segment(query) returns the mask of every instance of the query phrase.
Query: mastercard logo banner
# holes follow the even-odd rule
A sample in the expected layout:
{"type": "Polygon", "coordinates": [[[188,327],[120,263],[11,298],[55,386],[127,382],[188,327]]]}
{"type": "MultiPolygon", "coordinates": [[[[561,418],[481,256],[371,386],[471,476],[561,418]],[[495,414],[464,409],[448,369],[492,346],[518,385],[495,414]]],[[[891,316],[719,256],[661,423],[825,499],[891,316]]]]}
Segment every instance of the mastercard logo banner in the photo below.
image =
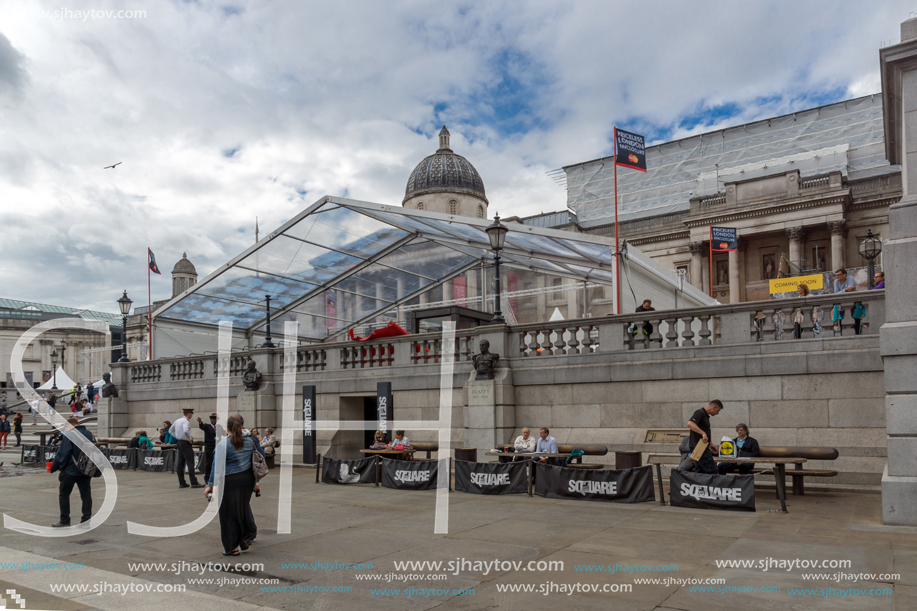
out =
{"type": "Polygon", "coordinates": [[[614,130],[615,152],[615,165],[625,167],[645,172],[647,171],[645,152],[645,145],[643,136],[615,128],[614,130]]]}

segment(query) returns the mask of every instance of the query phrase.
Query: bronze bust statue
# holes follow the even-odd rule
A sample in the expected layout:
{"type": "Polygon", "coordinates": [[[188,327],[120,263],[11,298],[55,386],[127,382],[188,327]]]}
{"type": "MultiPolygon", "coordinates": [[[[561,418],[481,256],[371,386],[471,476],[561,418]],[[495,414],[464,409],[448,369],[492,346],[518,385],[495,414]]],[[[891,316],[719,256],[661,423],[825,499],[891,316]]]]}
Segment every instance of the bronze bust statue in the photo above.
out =
{"type": "Polygon", "coordinates": [[[481,353],[473,356],[473,363],[476,373],[475,380],[490,380],[494,379],[495,368],[499,359],[499,354],[489,352],[489,340],[482,340],[480,344],[481,349],[481,353]]]}
{"type": "Polygon", "coordinates": [[[255,362],[250,358],[246,364],[246,368],[242,376],[243,383],[246,389],[254,391],[259,389],[262,375],[256,368],[255,362]]]}
{"type": "Polygon", "coordinates": [[[103,373],[103,379],[104,383],[101,390],[101,398],[107,398],[111,397],[118,398],[118,392],[117,388],[111,381],[111,373],[103,373]]]}

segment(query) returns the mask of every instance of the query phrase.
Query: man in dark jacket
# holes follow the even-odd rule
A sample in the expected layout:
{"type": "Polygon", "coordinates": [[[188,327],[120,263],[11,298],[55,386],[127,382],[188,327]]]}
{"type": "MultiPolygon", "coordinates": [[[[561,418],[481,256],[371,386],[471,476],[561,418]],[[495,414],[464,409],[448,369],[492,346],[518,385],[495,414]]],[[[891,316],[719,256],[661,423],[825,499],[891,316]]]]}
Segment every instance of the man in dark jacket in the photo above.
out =
{"type": "MultiPolygon", "coordinates": [[[[51,472],[60,471],[59,478],[59,491],[60,521],[52,526],[57,527],[65,527],[70,526],[70,498],[74,485],[78,487],[82,504],[82,511],[81,524],[90,521],[92,510],[91,483],[91,477],[82,474],[78,468],[77,462],[81,454],[79,448],[65,435],[51,465],[51,472]]],[[[67,430],[76,430],[91,442],[95,442],[93,435],[85,427],[80,425],[77,418],[67,418],[67,430]]]]}
{"type": "MultiPolygon", "coordinates": [[[[748,425],[741,423],[736,426],[736,431],[739,436],[733,440],[737,451],[737,456],[741,458],[752,458],[760,455],[760,448],[757,440],[749,436],[748,425]]],[[[744,462],[740,464],[732,463],[720,463],[718,466],[719,474],[725,474],[738,470],[740,474],[749,474],[754,467],[754,463],[746,463],[744,462]]]]}
{"type": "Polygon", "coordinates": [[[204,424],[199,416],[197,419],[199,427],[204,433],[204,447],[203,464],[201,465],[200,472],[206,475],[210,474],[213,463],[217,436],[221,436],[220,432],[223,428],[217,426],[217,420],[218,418],[216,413],[210,414],[210,424],[204,424]]]}

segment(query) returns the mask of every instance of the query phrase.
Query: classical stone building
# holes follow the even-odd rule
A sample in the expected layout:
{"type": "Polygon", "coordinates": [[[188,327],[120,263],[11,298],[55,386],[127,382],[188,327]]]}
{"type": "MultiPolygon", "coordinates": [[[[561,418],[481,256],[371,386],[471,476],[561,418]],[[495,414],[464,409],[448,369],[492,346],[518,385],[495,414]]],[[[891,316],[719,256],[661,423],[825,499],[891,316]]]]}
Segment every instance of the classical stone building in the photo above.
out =
{"type": "MultiPolygon", "coordinates": [[[[713,294],[723,304],[769,299],[768,280],[781,275],[795,275],[866,266],[857,249],[869,230],[884,240],[888,238],[888,207],[902,197],[901,168],[885,159],[882,96],[873,95],[647,147],[647,174],[624,169],[618,170],[619,238],[634,245],[670,270],[680,270],[691,284],[709,294],[713,294]],[[740,239],[738,252],[715,252],[710,263],[710,226],[736,227],[740,239]]],[[[564,167],[569,210],[518,219],[522,223],[610,236],[615,235],[613,168],[613,156],[564,167]]],[[[865,272],[859,273],[858,282],[865,282],[865,272]]]]}
{"type": "MultiPolygon", "coordinates": [[[[108,324],[111,335],[75,329],[71,330],[55,330],[44,333],[27,347],[23,359],[24,372],[35,388],[51,377],[56,369],[54,365],[62,366],[70,378],[83,383],[98,381],[110,361],[116,360],[117,351],[111,348],[120,342],[121,318],[116,314],[38,303],[7,299],[0,299],[0,363],[4,364],[0,388],[13,388],[10,378],[10,360],[15,344],[26,331],[43,321],[67,318],[78,318],[91,321],[102,321],[108,324]]],[[[7,399],[17,401],[15,390],[9,390],[7,399]]]]}
{"type": "Polygon", "coordinates": [[[479,218],[488,218],[488,204],[482,179],[473,165],[450,148],[450,134],[444,125],[439,135],[439,149],[419,163],[409,177],[402,206],[406,208],[425,210],[446,214],[479,218]]]}

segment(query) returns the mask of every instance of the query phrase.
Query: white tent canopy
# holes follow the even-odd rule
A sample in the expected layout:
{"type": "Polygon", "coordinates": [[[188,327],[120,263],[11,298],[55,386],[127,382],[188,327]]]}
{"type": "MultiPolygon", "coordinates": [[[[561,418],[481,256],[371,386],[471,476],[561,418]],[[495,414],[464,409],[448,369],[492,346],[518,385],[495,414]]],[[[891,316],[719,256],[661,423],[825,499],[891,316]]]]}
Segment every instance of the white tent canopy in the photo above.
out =
{"type": "Polygon", "coordinates": [[[68,391],[75,386],[75,382],[66,374],[62,366],[59,366],[55,375],[43,385],[37,389],[41,391],[50,391],[56,382],[57,389],[65,391],[68,391]]]}

